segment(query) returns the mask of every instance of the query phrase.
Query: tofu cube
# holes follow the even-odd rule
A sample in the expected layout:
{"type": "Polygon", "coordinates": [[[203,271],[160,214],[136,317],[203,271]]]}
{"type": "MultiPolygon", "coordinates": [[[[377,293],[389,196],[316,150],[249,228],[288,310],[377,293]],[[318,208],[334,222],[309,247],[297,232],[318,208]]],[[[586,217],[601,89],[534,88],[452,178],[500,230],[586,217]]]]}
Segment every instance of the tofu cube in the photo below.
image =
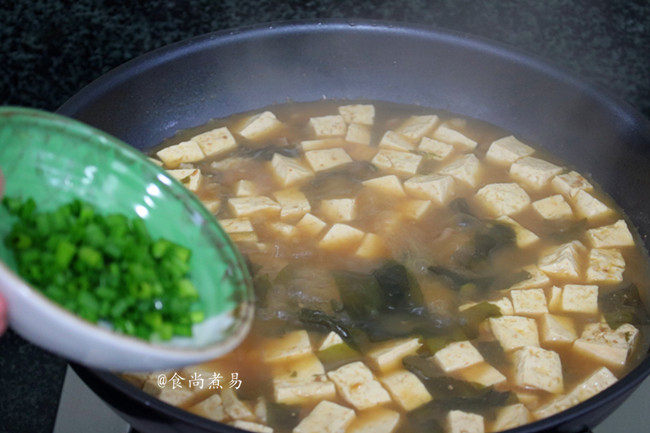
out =
{"type": "Polygon", "coordinates": [[[318,357],[312,353],[310,353],[301,357],[292,359],[286,362],[272,364],[272,372],[273,380],[288,380],[292,379],[299,380],[313,380],[316,376],[320,376],[325,374],[324,368],[318,357]]]}
{"type": "Polygon", "coordinates": [[[440,205],[444,205],[451,199],[454,194],[455,188],[455,184],[454,180],[451,176],[445,175],[430,174],[415,176],[404,182],[404,188],[407,193],[412,196],[421,199],[428,199],[440,205]]]}
{"type": "Polygon", "coordinates": [[[337,223],[333,225],[319,242],[319,247],[328,251],[341,251],[356,248],[361,242],[365,234],[363,231],[342,223],[337,223]]]}
{"type": "Polygon", "coordinates": [[[530,204],[530,197],[520,186],[515,183],[493,183],[485,186],[478,190],[475,196],[476,200],[491,214],[496,217],[501,216],[509,216],[522,211],[530,204]]]}
{"type": "Polygon", "coordinates": [[[282,221],[289,222],[294,222],[304,217],[304,215],[311,211],[311,206],[306,196],[300,190],[293,188],[289,189],[281,190],[273,193],[274,197],[281,207],[280,217],[282,221]]]}
{"type": "Polygon", "coordinates": [[[343,198],[341,199],[329,199],[321,200],[319,211],[322,216],[327,220],[333,222],[346,222],[353,221],[357,216],[357,212],[356,199],[352,198],[343,198]]]}
{"type": "Polygon", "coordinates": [[[346,433],[394,433],[399,425],[400,417],[399,413],[393,410],[382,408],[376,408],[361,412],[349,427],[346,433]]]}
{"type": "Polygon", "coordinates": [[[303,330],[290,332],[279,338],[273,339],[265,343],[262,349],[262,358],[264,362],[270,363],[284,361],[284,362],[307,355],[312,353],[312,349],[308,334],[303,330]]]}
{"type": "Polygon", "coordinates": [[[368,104],[353,104],[355,105],[338,106],[338,111],[346,123],[351,124],[353,123],[365,125],[374,125],[375,109],[374,105],[368,104]]]}
{"type": "Polygon", "coordinates": [[[360,245],[355,253],[356,256],[365,259],[375,259],[389,256],[389,252],[386,246],[386,244],[383,238],[375,234],[371,233],[366,233],[360,245]]]}
{"type": "Polygon", "coordinates": [[[371,131],[369,127],[364,125],[358,124],[350,124],[345,137],[345,141],[349,143],[360,145],[369,145],[371,140],[371,131]]]}
{"type": "Polygon", "coordinates": [[[405,120],[397,129],[396,132],[406,137],[411,141],[415,141],[419,140],[432,131],[438,123],[439,119],[437,115],[414,115],[405,120]]]}
{"type": "Polygon", "coordinates": [[[312,237],[316,237],[324,229],[327,224],[311,213],[306,213],[300,220],[296,225],[296,229],[301,233],[308,236],[312,237]]]}
{"type": "Polygon", "coordinates": [[[597,220],[608,216],[613,212],[612,209],[596,198],[589,193],[583,190],[579,190],[572,198],[572,203],[576,211],[576,214],[581,218],[585,218],[588,220],[597,220]]]}
{"type": "Polygon", "coordinates": [[[201,171],[197,169],[190,175],[188,180],[186,184],[185,185],[187,189],[193,192],[197,192],[199,189],[203,181],[203,177],[201,171]]]}
{"type": "Polygon", "coordinates": [[[379,148],[375,146],[361,144],[349,143],[346,147],[346,151],[353,160],[366,162],[371,160],[378,152],[379,148]]]}
{"type": "Polygon", "coordinates": [[[511,218],[507,216],[502,216],[495,219],[502,223],[506,224],[512,228],[515,233],[516,239],[516,243],[518,248],[525,248],[533,245],[538,242],[539,238],[536,234],[519,224],[518,222],[511,218]]]}
{"type": "Polygon", "coordinates": [[[549,314],[544,314],[541,319],[541,340],[544,345],[564,345],[573,343],[577,338],[577,333],[573,319],[569,317],[560,316],[549,314]]]}
{"type": "Polygon", "coordinates": [[[422,156],[411,153],[386,149],[380,149],[371,161],[377,168],[399,175],[412,175],[416,174],[422,159],[422,156]]]}
{"type": "Polygon", "coordinates": [[[245,430],[256,433],[273,433],[273,428],[261,424],[248,421],[236,420],[228,424],[239,429],[245,430]]]}
{"type": "Polygon", "coordinates": [[[301,420],[299,424],[293,429],[293,433],[346,433],[346,430],[356,417],[355,411],[349,408],[327,401],[321,401],[312,411],[311,413],[301,420]]]}
{"type": "Polygon", "coordinates": [[[388,393],[374,377],[372,373],[365,364],[359,361],[347,364],[333,371],[328,372],[327,374],[331,381],[335,384],[338,391],[342,398],[358,410],[368,409],[382,404],[389,403],[391,399],[388,393]]]}
{"type": "Polygon", "coordinates": [[[390,197],[404,197],[406,194],[402,185],[399,179],[396,175],[388,175],[366,180],[362,182],[362,185],[372,190],[390,197]]]}
{"type": "Polygon", "coordinates": [[[591,314],[598,314],[598,286],[592,285],[586,285],[568,284],[563,287],[562,294],[561,309],[565,312],[591,314]]]}
{"type": "Polygon", "coordinates": [[[312,169],[316,172],[322,172],[342,167],[353,161],[349,155],[341,148],[331,148],[333,149],[328,149],[309,151],[305,152],[305,158],[312,169]]]}
{"type": "Polygon", "coordinates": [[[532,421],[531,414],[524,404],[520,403],[515,404],[503,407],[498,410],[496,418],[492,426],[492,431],[497,432],[521,426],[532,421]]]}
{"type": "Polygon", "coordinates": [[[259,240],[255,232],[248,232],[246,233],[233,233],[229,235],[229,236],[233,242],[242,243],[255,243],[259,240]]]}
{"type": "Polygon", "coordinates": [[[456,180],[474,189],[479,184],[480,172],[480,165],[479,161],[474,154],[468,154],[459,157],[439,171],[439,174],[452,176],[456,180]]]}
{"type": "Polygon", "coordinates": [[[252,142],[258,142],[268,138],[276,134],[284,126],[271,111],[266,111],[250,117],[244,123],[242,128],[238,131],[239,135],[252,142]]]}
{"type": "Polygon", "coordinates": [[[497,164],[509,166],[520,159],[531,155],[534,153],[534,149],[518,140],[513,136],[511,135],[494,141],[490,146],[485,156],[487,161],[497,164]]]}
{"type": "Polygon", "coordinates": [[[623,282],[623,275],[625,268],[625,261],[619,250],[615,249],[599,249],[595,248],[590,250],[588,259],[587,278],[587,282],[601,284],[611,284],[623,282]]]}
{"type": "Polygon", "coordinates": [[[281,206],[276,202],[265,196],[259,196],[255,197],[241,197],[228,199],[228,204],[231,211],[236,217],[245,217],[260,216],[271,217],[278,216],[281,211],[281,206]]]}
{"type": "Polygon", "coordinates": [[[454,147],[450,144],[446,143],[426,137],[422,137],[418,147],[418,150],[427,154],[429,158],[438,161],[444,160],[448,157],[453,153],[454,147]]]}
{"type": "Polygon", "coordinates": [[[471,152],[477,147],[477,142],[471,139],[460,132],[451,128],[445,124],[443,124],[434,131],[432,138],[452,145],[462,151],[471,152]]]}
{"type": "Polygon", "coordinates": [[[631,246],[634,246],[634,239],[625,221],[623,220],[619,220],[615,223],[607,226],[604,226],[587,230],[586,235],[591,246],[595,248],[619,248],[631,246]]]}
{"type": "Polygon", "coordinates": [[[273,381],[273,394],[275,402],[282,404],[293,405],[301,405],[313,403],[326,399],[334,399],[336,396],[336,390],[334,384],[328,380],[326,375],[312,376],[312,379],[278,379],[273,381]]]}
{"type": "Polygon", "coordinates": [[[242,179],[236,182],[233,189],[235,196],[240,197],[249,197],[257,195],[257,188],[255,184],[251,181],[242,179]]]}
{"type": "Polygon", "coordinates": [[[551,221],[565,220],[573,218],[573,212],[571,207],[559,193],[536,201],[532,203],[532,206],[538,215],[542,217],[543,219],[551,221]]]}
{"type": "Polygon", "coordinates": [[[318,347],[318,352],[323,351],[329,348],[340,344],[344,344],[344,340],[335,332],[329,332],[318,347]]]}
{"type": "Polygon", "coordinates": [[[226,388],[221,392],[221,396],[224,409],[227,415],[234,420],[254,420],[255,416],[250,407],[245,403],[240,400],[232,389],[226,388]]]}
{"type": "Polygon", "coordinates": [[[411,411],[431,401],[432,397],[420,380],[412,373],[406,370],[397,370],[381,378],[380,381],[390,394],[395,402],[405,411],[411,411]]]}
{"type": "Polygon", "coordinates": [[[156,154],[164,164],[165,167],[172,169],[176,168],[182,163],[188,163],[197,162],[203,160],[205,157],[201,149],[196,142],[190,141],[186,141],[175,145],[169,146],[157,152],[156,154]]]}
{"type": "Polygon", "coordinates": [[[549,301],[548,304],[550,312],[558,312],[562,311],[562,289],[556,286],[553,286],[550,291],[549,301]]]}
{"type": "Polygon", "coordinates": [[[295,226],[282,222],[275,221],[269,222],[266,225],[269,231],[275,235],[281,238],[290,239],[295,237],[297,233],[297,230],[295,226]]]}
{"type": "Polygon", "coordinates": [[[368,351],[367,355],[370,365],[375,369],[383,373],[385,373],[395,369],[401,367],[403,358],[410,355],[415,354],[422,345],[419,338],[403,338],[382,343],[368,351]]]}
{"type": "Polygon", "coordinates": [[[620,368],[625,366],[628,356],[635,344],[639,333],[638,329],[629,324],[622,325],[614,331],[605,323],[592,323],[586,325],[580,338],[574,341],[573,346],[574,353],[580,354],[592,360],[612,368],[620,368]]]}
{"type": "Polygon", "coordinates": [[[345,145],[345,140],[338,138],[323,138],[321,139],[305,140],[300,142],[300,146],[303,151],[318,150],[334,148],[339,148],[345,145]]]}
{"type": "Polygon", "coordinates": [[[559,356],[556,352],[547,350],[533,346],[527,346],[517,350],[514,354],[514,384],[524,388],[531,388],[545,391],[557,394],[563,392],[563,380],[561,360],[559,356]]]}
{"type": "Polygon", "coordinates": [[[185,183],[193,173],[198,171],[198,169],[191,168],[189,169],[174,169],[166,170],[166,173],[173,177],[175,179],[182,183],[185,183]]]}
{"type": "Polygon", "coordinates": [[[282,187],[288,187],[305,182],[314,177],[314,172],[296,159],[292,158],[276,153],[271,160],[271,169],[275,178],[282,187]]]}
{"type": "Polygon", "coordinates": [[[518,315],[531,316],[538,316],[548,312],[547,302],[544,291],[541,289],[527,289],[523,290],[512,290],[509,292],[511,297],[514,313],[518,315]]]}
{"type": "Polygon", "coordinates": [[[433,204],[431,200],[421,200],[415,199],[413,200],[408,200],[400,204],[400,209],[405,217],[412,220],[420,220],[433,208],[433,204]]]}
{"type": "Polygon", "coordinates": [[[554,189],[559,193],[564,195],[565,197],[572,198],[581,190],[588,192],[593,191],[593,186],[581,175],[574,171],[570,171],[572,172],[557,175],[552,179],[551,184],[554,189]]]}
{"type": "Polygon", "coordinates": [[[465,412],[458,410],[451,410],[448,414],[446,420],[446,433],[484,433],[485,429],[483,416],[465,412]]]}
{"type": "Polygon", "coordinates": [[[191,141],[196,142],[206,157],[219,157],[224,156],[237,148],[237,143],[227,127],[220,127],[193,137],[191,141]]]}
{"type": "Polygon", "coordinates": [[[396,132],[389,130],[384,134],[379,143],[380,148],[393,150],[400,151],[410,151],[415,149],[415,145],[408,140],[403,136],[396,132]]]}
{"type": "Polygon", "coordinates": [[[168,404],[176,406],[185,406],[190,404],[198,398],[197,392],[198,392],[197,388],[189,388],[183,384],[182,387],[173,388],[169,382],[166,387],[160,387],[156,377],[151,377],[145,381],[142,388],[144,392],[151,395],[168,404]]]}
{"type": "Polygon", "coordinates": [[[218,221],[226,233],[230,234],[239,233],[247,233],[254,232],[253,226],[248,218],[235,218],[231,219],[222,219],[218,221]]]}
{"type": "Polygon", "coordinates": [[[547,251],[545,255],[540,258],[538,265],[539,269],[551,277],[578,279],[581,274],[581,257],[586,251],[584,245],[578,241],[573,241],[561,245],[549,251],[547,251]]]}
{"type": "Polygon", "coordinates": [[[448,345],[444,348],[436,352],[432,357],[435,363],[446,373],[453,372],[482,362],[485,360],[475,347],[468,341],[462,341],[460,342],[455,342],[448,345]]]}
{"type": "Polygon", "coordinates": [[[512,290],[521,289],[537,288],[544,287],[550,284],[550,280],[548,276],[543,272],[535,265],[528,265],[521,269],[529,274],[529,278],[526,279],[515,284],[508,289],[512,290]]]}
{"type": "Polygon", "coordinates": [[[519,183],[524,185],[533,190],[539,190],[548,184],[554,176],[562,172],[562,167],[540,159],[528,156],[518,160],[511,165],[510,174],[513,179],[519,183]]]}
{"type": "Polygon", "coordinates": [[[342,116],[340,115],[328,115],[326,116],[314,117],[310,118],[308,124],[316,137],[326,137],[343,136],[346,134],[347,126],[342,116]]]}
{"type": "Polygon", "coordinates": [[[539,346],[539,337],[537,325],[535,319],[516,316],[503,316],[495,318],[489,318],[488,320],[491,331],[494,336],[500,344],[504,351],[509,351],[528,346],[539,346]]]}
{"type": "Polygon", "coordinates": [[[461,370],[457,372],[458,376],[463,380],[473,383],[476,383],[484,387],[486,387],[503,384],[506,382],[507,378],[495,368],[486,362],[481,362],[483,363],[476,364],[461,370]]]}
{"type": "Polygon", "coordinates": [[[214,394],[197,404],[189,408],[189,411],[197,415],[219,422],[225,421],[228,417],[225,411],[221,397],[217,394],[214,394]]]}

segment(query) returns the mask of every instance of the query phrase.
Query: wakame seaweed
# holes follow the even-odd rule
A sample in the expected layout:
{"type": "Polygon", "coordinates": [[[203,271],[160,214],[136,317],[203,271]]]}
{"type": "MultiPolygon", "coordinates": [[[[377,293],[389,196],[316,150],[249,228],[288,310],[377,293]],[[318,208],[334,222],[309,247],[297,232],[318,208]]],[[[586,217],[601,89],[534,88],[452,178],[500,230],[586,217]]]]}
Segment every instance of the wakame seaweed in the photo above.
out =
{"type": "Polygon", "coordinates": [[[637,326],[646,325],[650,324],[650,316],[639,294],[638,288],[634,283],[627,286],[599,296],[599,307],[603,314],[609,326],[614,330],[624,323],[630,323],[637,326]]]}

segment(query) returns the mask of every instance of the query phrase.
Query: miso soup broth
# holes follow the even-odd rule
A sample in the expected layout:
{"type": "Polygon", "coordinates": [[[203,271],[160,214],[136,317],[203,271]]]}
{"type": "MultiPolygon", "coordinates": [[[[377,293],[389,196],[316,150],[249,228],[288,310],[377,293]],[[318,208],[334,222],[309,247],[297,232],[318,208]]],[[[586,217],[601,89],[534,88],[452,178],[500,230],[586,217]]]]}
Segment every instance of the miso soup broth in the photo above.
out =
{"type": "Polygon", "coordinates": [[[256,315],[253,329],[241,347],[222,359],[182,370],[123,376],[164,401],[205,417],[256,432],[299,433],[496,432],[545,418],[584,401],[616,382],[640,361],[648,349],[648,313],[644,303],[648,284],[647,257],[621,210],[592,181],[525,140],[486,123],[420,107],[371,102],[324,101],[285,104],[210,122],[202,127],[185,131],[160,145],[150,157],[193,191],[216,217],[249,262],[256,292],[256,315]]]}

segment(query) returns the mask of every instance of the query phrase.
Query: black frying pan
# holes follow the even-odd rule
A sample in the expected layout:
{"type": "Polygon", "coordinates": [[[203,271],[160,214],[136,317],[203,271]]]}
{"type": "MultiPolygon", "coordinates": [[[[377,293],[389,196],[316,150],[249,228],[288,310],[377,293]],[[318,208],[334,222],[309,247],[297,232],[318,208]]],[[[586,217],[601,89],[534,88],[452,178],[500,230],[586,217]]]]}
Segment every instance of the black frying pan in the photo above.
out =
{"type": "MultiPolygon", "coordinates": [[[[490,122],[545,148],[589,174],[623,207],[645,241],[650,229],[650,201],[645,197],[650,190],[650,127],[648,121],[630,106],[532,57],[477,38],[452,32],[374,22],[330,22],[269,25],[211,34],[162,48],[127,63],[88,85],[59,109],[60,113],[72,116],[110,133],[144,151],[181,129],[201,125],[210,119],[290,100],[311,101],[326,98],[382,100],[440,108],[490,122]]],[[[160,402],[109,373],[74,365],[75,372],[100,396],[141,432],[235,432],[239,430],[204,419],[160,402]]],[[[598,396],[556,416],[512,430],[516,432],[551,431],[574,432],[587,430],[600,422],[620,404],[650,372],[650,358],[646,358],[636,369],[598,396]]]]}

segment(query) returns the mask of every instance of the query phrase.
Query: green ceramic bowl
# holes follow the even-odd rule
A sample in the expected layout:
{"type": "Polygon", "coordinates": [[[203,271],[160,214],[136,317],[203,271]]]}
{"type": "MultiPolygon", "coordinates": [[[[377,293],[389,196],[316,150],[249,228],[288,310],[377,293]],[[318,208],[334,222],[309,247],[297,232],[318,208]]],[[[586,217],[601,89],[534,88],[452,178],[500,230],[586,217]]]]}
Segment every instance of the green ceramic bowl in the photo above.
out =
{"type": "MultiPolygon", "coordinates": [[[[77,121],[50,113],[24,108],[0,107],[0,166],[6,181],[5,195],[24,198],[33,197],[40,210],[49,210],[78,198],[93,204],[100,212],[123,214],[131,218],[141,218],[154,238],[163,237],[192,249],[191,278],[205,307],[207,319],[194,327],[194,336],[190,338],[175,338],[168,342],[148,342],[119,334],[81,319],[50,301],[16,275],[12,253],[0,242],[0,292],[8,302],[9,324],[15,331],[36,344],[65,357],[90,366],[114,370],[147,371],[191,364],[215,358],[231,350],[241,342],[249,330],[253,315],[253,299],[252,286],[244,261],[215,219],[192,193],[137,151],[111,136],[77,121]]],[[[13,217],[0,208],[0,239],[4,239],[13,223],[13,217]]]]}

